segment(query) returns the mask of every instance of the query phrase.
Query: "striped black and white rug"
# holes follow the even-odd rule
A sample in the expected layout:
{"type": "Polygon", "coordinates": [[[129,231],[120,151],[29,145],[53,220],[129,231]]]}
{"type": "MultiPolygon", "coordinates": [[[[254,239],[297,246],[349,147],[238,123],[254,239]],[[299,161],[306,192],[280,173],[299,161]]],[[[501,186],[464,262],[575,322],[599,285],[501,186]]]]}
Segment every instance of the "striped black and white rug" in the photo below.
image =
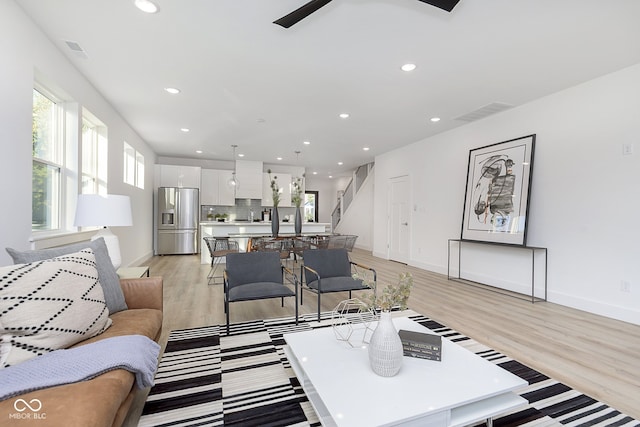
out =
{"type": "MultiPolygon", "coordinates": [[[[282,348],[284,344],[283,334],[331,326],[331,313],[324,313],[321,322],[316,322],[316,315],[302,316],[297,327],[292,317],[233,324],[230,335],[226,337],[224,325],[172,331],[152,388],[144,407],[138,426],[320,426],[318,420],[289,364],[282,348]]],[[[507,414],[494,420],[494,426],[549,426],[553,425],[574,426],[640,426],[640,422],[608,406],[538,372],[426,317],[407,310],[408,315],[417,322],[526,380],[530,385],[519,393],[529,401],[529,406],[514,413],[507,414]]]]}

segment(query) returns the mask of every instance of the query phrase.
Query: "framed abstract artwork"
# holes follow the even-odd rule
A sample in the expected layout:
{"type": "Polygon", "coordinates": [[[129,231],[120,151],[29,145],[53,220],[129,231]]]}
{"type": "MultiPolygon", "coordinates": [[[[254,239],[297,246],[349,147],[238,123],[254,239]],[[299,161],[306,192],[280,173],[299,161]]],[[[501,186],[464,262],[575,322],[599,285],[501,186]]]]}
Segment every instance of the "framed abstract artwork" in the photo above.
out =
{"type": "Polygon", "coordinates": [[[474,149],[470,150],[467,175],[461,239],[516,245],[526,245],[528,210],[536,134],[526,136],[474,149]]]}

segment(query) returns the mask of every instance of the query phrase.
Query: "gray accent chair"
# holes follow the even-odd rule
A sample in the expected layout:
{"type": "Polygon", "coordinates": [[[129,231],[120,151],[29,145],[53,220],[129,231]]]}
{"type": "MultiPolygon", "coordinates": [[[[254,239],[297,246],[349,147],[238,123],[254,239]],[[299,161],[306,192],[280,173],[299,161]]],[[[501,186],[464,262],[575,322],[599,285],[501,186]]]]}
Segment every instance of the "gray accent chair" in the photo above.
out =
{"type": "MultiPolygon", "coordinates": [[[[362,279],[353,279],[354,267],[358,267],[372,272],[374,285],[377,279],[376,271],[372,268],[353,262],[349,258],[347,249],[319,249],[303,250],[303,256],[304,264],[301,268],[301,283],[305,284],[306,289],[317,294],[317,311],[318,321],[320,320],[321,304],[321,297],[322,293],[341,292],[349,291],[349,298],[352,298],[352,291],[371,290],[371,288],[364,284],[362,279]]],[[[303,289],[301,285],[301,299],[300,303],[303,304],[303,289]]],[[[375,296],[375,285],[373,289],[375,296]]]]}
{"type": "Polygon", "coordinates": [[[298,321],[298,280],[294,273],[282,265],[280,261],[280,257],[278,252],[269,251],[263,252],[229,253],[226,257],[226,268],[224,272],[224,306],[226,317],[226,327],[228,336],[230,319],[229,310],[229,304],[233,302],[246,301],[274,298],[281,298],[284,307],[284,297],[294,297],[295,303],[295,313],[296,325],[298,321]],[[285,273],[289,273],[293,279],[286,278],[285,273]]]}

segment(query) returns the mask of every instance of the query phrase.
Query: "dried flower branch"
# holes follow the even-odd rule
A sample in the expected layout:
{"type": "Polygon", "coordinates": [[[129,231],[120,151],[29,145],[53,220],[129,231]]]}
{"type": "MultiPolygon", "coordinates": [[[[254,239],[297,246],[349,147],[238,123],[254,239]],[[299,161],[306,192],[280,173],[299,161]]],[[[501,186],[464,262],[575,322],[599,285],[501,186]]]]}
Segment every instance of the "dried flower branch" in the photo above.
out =
{"type": "MultiPolygon", "coordinates": [[[[409,273],[400,273],[397,285],[388,284],[383,290],[381,296],[375,293],[365,302],[371,309],[379,309],[383,311],[387,311],[397,307],[403,310],[407,308],[407,302],[410,295],[413,284],[413,276],[409,273]]],[[[367,278],[361,277],[357,274],[353,274],[353,278],[363,280],[363,283],[373,289],[377,288],[378,284],[367,278]]]]}
{"type": "Polygon", "coordinates": [[[303,177],[295,177],[292,184],[292,200],[297,208],[301,207],[302,200],[303,182],[304,174],[303,177]]]}
{"type": "Polygon", "coordinates": [[[271,176],[271,169],[268,169],[269,178],[271,187],[272,193],[273,206],[277,208],[279,204],[280,200],[280,190],[277,183],[277,176],[271,176]]]}

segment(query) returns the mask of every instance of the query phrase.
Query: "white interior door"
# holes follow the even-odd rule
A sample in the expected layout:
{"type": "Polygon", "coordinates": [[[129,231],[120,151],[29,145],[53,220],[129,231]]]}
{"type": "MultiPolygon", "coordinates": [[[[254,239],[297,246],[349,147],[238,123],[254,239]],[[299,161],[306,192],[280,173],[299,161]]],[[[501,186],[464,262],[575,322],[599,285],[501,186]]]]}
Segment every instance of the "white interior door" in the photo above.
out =
{"type": "Polygon", "coordinates": [[[409,179],[408,175],[389,179],[389,259],[400,262],[408,263],[409,257],[410,233],[410,226],[409,179]]]}

